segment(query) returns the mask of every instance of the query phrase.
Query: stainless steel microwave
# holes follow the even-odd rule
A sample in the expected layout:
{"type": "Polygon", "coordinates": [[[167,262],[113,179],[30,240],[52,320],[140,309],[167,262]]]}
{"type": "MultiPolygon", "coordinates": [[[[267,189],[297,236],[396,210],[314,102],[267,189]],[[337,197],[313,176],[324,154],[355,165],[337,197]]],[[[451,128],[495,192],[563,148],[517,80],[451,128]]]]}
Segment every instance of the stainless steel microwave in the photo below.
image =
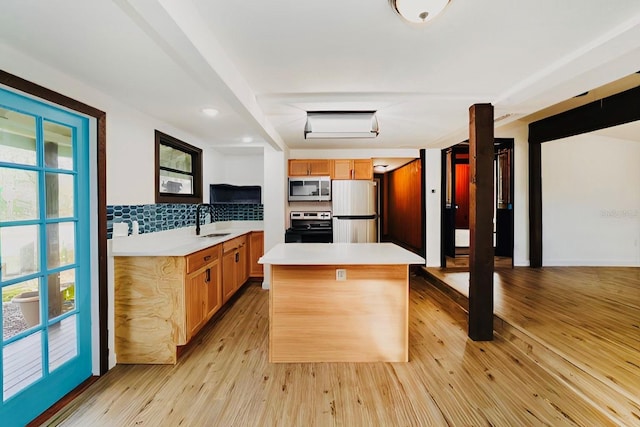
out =
{"type": "Polygon", "coordinates": [[[305,176],[303,177],[289,177],[288,194],[288,201],[331,201],[331,181],[329,176],[305,176]]]}

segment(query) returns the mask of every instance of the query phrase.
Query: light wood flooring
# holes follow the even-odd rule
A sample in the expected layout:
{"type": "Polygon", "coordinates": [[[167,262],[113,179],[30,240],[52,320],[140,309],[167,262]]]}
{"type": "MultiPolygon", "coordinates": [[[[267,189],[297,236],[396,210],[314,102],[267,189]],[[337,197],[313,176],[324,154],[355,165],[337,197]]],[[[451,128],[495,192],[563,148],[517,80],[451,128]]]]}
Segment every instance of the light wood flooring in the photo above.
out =
{"type": "Polygon", "coordinates": [[[257,284],[250,284],[222,317],[206,326],[196,338],[196,343],[185,352],[174,366],[119,365],[93,384],[79,397],[51,418],[45,425],[84,426],[474,426],[606,426],[615,424],[574,393],[569,387],[546,372],[516,349],[514,345],[500,337],[491,342],[472,342],[466,336],[466,313],[440,291],[420,277],[412,277],[410,296],[410,361],[406,363],[344,363],[268,364],[268,293],[257,284]]]}
{"type": "MultiPolygon", "coordinates": [[[[640,268],[576,267],[547,267],[538,269],[524,268],[496,269],[494,276],[494,330],[523,349],[541,365],[556,375],[623,425],[640,425],[640,268]]],[[[427,268],[428,273],[464,297],[451,296],[463,305],[467,304],[469,273],[448,269],[427,268]]]]}

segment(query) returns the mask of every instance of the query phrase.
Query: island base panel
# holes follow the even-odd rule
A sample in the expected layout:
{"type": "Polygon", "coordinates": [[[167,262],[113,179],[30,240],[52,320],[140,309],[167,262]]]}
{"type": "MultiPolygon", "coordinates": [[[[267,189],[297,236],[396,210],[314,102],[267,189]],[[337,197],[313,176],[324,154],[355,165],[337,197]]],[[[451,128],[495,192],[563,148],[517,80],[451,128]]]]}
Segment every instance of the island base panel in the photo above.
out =
{"type": "Polygon", "coordinates": [[[273,265],[270,295],[270,362],[408,362],[408,265],[352,265],[306,266],[273,265]],[[348,279],[340,281],[336,280],[336,269],[346,269],[348,279]]]}

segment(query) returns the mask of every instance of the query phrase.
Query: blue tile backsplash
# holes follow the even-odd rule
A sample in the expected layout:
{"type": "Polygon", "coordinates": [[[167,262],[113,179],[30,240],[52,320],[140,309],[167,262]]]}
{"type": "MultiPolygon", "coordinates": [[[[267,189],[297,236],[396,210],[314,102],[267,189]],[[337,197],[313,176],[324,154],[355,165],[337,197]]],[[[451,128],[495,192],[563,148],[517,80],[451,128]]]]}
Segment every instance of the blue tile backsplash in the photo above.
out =
{"type": "MultiPolygon", "coordinates": [[[[148,205],[107,205],[107,238],[111,240],[113,231],[113,223],[128,222],[130,231],[132,221],[138,221],[140,233],[148,233],[195,225],[196,204],[150,204],[148,205]]],[[[263,204],[214,204],[214,222],[222,221],[263,220],[263,204]]],[[[208,213],[201,212],[201,218],[205,223],[209,223],[208,213]]]]}

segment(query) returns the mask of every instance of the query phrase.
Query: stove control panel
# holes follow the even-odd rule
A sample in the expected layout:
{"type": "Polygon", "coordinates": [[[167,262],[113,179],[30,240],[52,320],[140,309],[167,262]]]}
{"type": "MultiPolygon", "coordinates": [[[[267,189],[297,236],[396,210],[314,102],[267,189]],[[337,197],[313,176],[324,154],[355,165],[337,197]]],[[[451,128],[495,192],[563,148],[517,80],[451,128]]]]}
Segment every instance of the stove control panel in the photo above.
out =
{"type": "Polygon", "coordinates": [[[290,214],[290,218],[293,220],[331,220],[331,211],[310,212],[292,211],[290,214]]]}

